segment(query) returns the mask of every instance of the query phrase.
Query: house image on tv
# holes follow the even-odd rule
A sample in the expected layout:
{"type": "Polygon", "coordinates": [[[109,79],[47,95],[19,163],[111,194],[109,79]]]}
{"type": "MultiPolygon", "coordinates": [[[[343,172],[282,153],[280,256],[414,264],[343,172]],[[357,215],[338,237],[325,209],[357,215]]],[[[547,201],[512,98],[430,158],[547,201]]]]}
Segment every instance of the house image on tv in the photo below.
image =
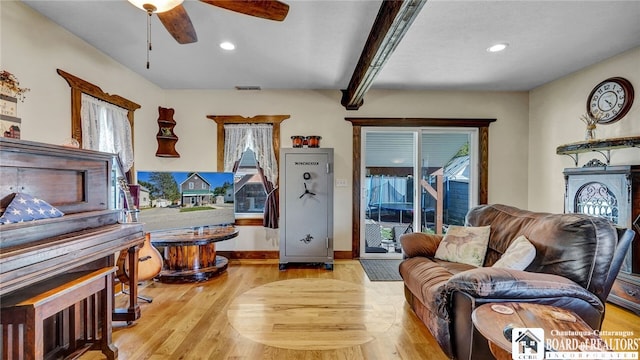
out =
{"type": "Polygon", "coordinates": [[[138,206],[142,209],[151,207],[151,198],[149,190],[145,187],[141,185],[140,186],[140,193],[138,196],[138,206]]]}
{"type": "Polygon", "coordinates": [[[517,338],[513,340],[517,346],[517,355],[531,355],[531,357],[527,357],[527,359],[544,359],[544,354],[543,339],[535,335],[530,329],[525,329],[517,338]]]}
{"type": "Polygon", "coordinates": [[[162,208],[167,207],[171,205],[171,201],[167,199],[159,198],[160,199],[151,200],[151,207],[157,207],[162,208]]]}
{"type": "Polygon", "coordinates": [[[182,206],[206,206],[214,203],[215,199],[211,189],[211,184],[204,179],[197,173],[194,173],[180,184],[179,189],[181,193],[181,202],[182,206]]]}

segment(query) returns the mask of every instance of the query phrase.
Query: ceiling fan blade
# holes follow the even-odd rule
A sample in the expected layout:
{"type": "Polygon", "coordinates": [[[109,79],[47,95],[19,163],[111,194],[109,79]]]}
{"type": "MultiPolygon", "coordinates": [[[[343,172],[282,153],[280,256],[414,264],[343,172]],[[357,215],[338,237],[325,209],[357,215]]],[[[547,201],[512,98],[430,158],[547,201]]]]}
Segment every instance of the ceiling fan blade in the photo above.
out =
{"type": "Polygon", "coordinates": [[[166,29],[175,39],[178,43],[183,44],[193,43],[197,41],[197,36],[195,30],[188,14],[182,5],[179,5],[171,10],[156,14],[166,29]]]}
{"type": "Polygon", "coordinates": [[[275,0],[206,0],[199,0],[205,3],[232,11],[269,20],[282,21],[286,18],[290,7],[285,3],[275,0]]]}

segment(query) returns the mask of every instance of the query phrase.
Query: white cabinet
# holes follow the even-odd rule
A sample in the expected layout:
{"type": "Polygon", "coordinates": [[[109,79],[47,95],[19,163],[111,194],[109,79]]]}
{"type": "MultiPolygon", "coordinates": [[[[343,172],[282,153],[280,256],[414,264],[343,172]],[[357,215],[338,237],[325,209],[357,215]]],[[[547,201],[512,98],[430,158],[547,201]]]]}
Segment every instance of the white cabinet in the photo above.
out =
{"type": "Polygon", "coordinates": [[[333,148],[289,148],[281,149],[280,158],[280,243],[280,269],[285,270],[287,263],[323,263],[328,270],[333,270],[333,179],[334,175],[333,162],[333,148]]]}

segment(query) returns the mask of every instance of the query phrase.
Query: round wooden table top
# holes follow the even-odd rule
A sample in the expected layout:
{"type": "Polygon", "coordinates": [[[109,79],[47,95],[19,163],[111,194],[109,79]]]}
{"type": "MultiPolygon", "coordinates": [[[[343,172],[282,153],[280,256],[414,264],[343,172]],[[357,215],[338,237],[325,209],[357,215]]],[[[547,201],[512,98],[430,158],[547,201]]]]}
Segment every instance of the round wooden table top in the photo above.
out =
{"type": "MultiPolygon", "coordinates": [[[[472,320],[475,327],[488,341],[490,345],[496,345],[510,355],[512,348],[512,342],[504,336],[504,330],[507,326],[514,328],[540,328],[544,329],[545,342],[550,344],[570,342],[580,344],[589,344],[595,346],[588,349],[577,349],[573,351],[608,351],[603,340],[597,336],[593,329],[574,313],[565,309],[546,305],[530,303],[488,303],[480,306],[473,311],[472,320]]],[[[493,352],[496,346],[490,346],[493,352]]]]}
{"type": "Polygon", "coordinates": [[[232,225],[225,225],[221,226],[211,226],[188,228],[173,229],[158,231],[154,231],[150,232],[151,238],[151,243],[156,246],[181,246],[204,245],[234,238],[238,236],[238,230],[232,225]]]}

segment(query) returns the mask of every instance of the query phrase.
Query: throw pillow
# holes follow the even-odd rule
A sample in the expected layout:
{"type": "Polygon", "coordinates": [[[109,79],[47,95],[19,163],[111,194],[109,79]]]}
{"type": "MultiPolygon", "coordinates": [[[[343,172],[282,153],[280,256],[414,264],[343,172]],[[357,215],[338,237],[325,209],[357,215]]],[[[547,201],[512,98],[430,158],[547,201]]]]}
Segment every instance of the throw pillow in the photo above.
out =
{"type": "Polygon", "coordinates": [[[451,225],[443,239],[440,243],[435,254],[435,258],[442,260],[472,265],[478,267],[482,266],[485,258],[490,232],[490,226],[478,227],[468,227],[451,225]]]}
{"type": "Polygon", "coordinates": [[[536,250],[534,246],[524,235],[521,235],[513,241],[499,260],[494,263],[492,267],[513,269],[518,270],[524,270],[534,259],[536,255],[536,250]]]}
{"type": "Polygon", "coordinates": [[[60,217],[65,214],[45,201],[23,193],[15,193],[14,199],[13,199],[0,218],[0,225],[23,222],[42,219],[60,217]]]}

